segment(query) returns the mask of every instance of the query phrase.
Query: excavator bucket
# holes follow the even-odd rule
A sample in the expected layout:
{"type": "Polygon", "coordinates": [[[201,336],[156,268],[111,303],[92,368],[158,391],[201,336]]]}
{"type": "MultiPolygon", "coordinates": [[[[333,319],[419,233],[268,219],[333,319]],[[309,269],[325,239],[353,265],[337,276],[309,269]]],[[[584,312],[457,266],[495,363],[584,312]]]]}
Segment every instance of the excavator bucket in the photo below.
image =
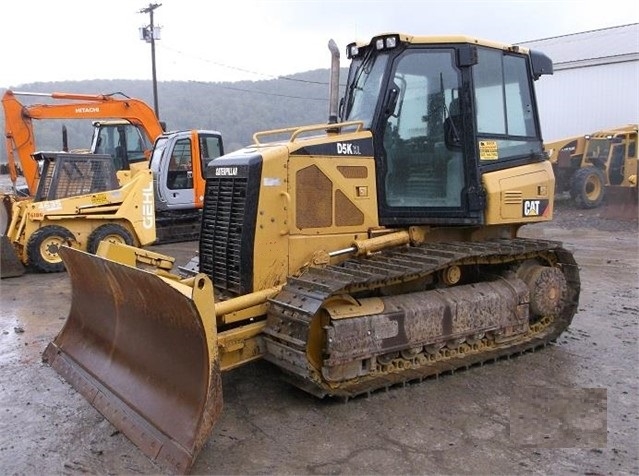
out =
{"type": "Polygon", "coordinates": [[[63,246],[60,252],[71,280],[72,298],[69,315],[62,329],[45,350],[43,359],[63,377],[118,429],[122,432],[150,458],[173,472],[188,473],[197,454],[206,441],[222,407],[221,377],[217,347],[212,284],[204,275],[195,276],[193,288],[141,269],[63,246]],[[206,309],[212,315],[209,322],[198,309],[206,309]]]}
{"type": "Polygon", "coordinates": [[[20,276],[25,273],[25,268],[15,251],[10,241],[6,235],[2,235],[0,238],[0,277],[1,279],[20,276]]]}

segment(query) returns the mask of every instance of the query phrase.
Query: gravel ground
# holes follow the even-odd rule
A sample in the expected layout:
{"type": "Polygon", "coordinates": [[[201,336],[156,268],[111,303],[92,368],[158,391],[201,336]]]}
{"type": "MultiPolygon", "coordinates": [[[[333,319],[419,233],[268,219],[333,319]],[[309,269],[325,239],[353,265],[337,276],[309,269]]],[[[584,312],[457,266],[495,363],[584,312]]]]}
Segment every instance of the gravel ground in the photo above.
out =
{"type": "MultiPolygon", "coordinates": [[[[637,220],[624,221],[604,219],[601,209],[579,211],[565,197],[559,197],[553,222],[522,227],[521,235],[563,241],[579,263],[582,287],[579,309],[571,326],[554,344],[536,352],[416,384],[400,387],[343,403],[313,398],[281,381],[278,369],[262,360],[223,374],[224,411],[193,467],[194,474],[366,474],[525,475],[534,474],[639,475],[639,303],[639,249],[637,220]]],[[[0,282],[0,473],[10,475],[165,474],[41,360],[42,351],[60,329],[68,313],[71,291],[66,274],[28,275],[0,282]]],[[[180,257],[179,264],[196,251],[195,242],[158,246],[157,251],[180,257]]]]}
{"type": "Polygon", "coordinates": [[[624,231],[638,231],[638,221],[636,216],[634,220],[619,220],[606,218],[606,210],[605,206],[592,209],[582,209],[577,207],[567,194],[556,197],[556,201],[552,225],[568,229],[594,229],[613,232],[624,231]]]}

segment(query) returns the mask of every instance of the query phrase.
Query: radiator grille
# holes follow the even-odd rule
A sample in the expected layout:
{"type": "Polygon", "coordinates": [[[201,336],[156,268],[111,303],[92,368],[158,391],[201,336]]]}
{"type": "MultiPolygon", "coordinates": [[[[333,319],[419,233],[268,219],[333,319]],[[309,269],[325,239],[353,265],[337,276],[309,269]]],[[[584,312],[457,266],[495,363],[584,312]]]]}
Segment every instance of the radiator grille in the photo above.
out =
{"type": "Polygon", "coordinates": [[[238,295],[241,291],[241,275],[242,271],[241,258],[242,233],[246,202],[248,178],[232,178],[224,177],[207,180],[202,230],[200,238],[200,271],[205,273],[211,277],[216,287],[238,295]]]}

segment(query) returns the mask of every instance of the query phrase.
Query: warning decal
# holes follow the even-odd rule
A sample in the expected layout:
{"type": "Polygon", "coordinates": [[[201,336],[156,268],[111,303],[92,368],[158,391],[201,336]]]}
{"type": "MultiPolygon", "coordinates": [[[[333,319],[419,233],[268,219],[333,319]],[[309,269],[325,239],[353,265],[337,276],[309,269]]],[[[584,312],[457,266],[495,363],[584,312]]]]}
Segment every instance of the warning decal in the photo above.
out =
{"type": "Polygon", "coordinates": [[[484,161],[485,160],[498,160],[499,157],[498,152],[498,148],[497,141],[479,141],[480,160],[484,161]]]}

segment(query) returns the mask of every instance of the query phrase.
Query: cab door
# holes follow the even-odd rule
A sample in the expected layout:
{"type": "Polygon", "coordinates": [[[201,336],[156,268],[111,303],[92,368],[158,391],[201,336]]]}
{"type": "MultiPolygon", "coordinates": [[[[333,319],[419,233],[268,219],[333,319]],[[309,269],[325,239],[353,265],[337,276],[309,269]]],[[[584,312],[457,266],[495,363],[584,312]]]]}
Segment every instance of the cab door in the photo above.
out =
{"type": "Polygon", "coordinates": [[[165,152],[165,156],[167,160],[167,170],[164,182],[166,190],[166,204],[169,209],[182,209],[195,207],[193,176],[193,158],[191,137],[185,137],[177,138],[170,142],[169,146],[165,152]]]}
{"type": "Polygon", "coordinates": [[[178,132],[159,137],[156,141],[151,161],[151,168],[154,174],[157,204],[155,208],[172,210],[189,209],[201,209],[203,205],[205,182],[204,171],[208,163],[224,153],[221,133],[214,131],[201,131],[193,130],[178,132]]]}
{"type": "Polygon", "coordinates": [[[477,200],[469,200],[469,195],[476,195],[480,189],[475,164],[469,151],[473,141],[468,140],[473,131],[472,116],[463,113],[470,107],[467,93],[464,98],[463,72],[456,62],[456,49],[452,47],[410,47],[391,60],[389,77],[384,100],[377,115],[380,121],[375,125],[376,152],[379,168],[378,180],[380,220],[385,225],[430,224],[469,224],[482,222],[482,213],[475,204],[477,200]]]}

